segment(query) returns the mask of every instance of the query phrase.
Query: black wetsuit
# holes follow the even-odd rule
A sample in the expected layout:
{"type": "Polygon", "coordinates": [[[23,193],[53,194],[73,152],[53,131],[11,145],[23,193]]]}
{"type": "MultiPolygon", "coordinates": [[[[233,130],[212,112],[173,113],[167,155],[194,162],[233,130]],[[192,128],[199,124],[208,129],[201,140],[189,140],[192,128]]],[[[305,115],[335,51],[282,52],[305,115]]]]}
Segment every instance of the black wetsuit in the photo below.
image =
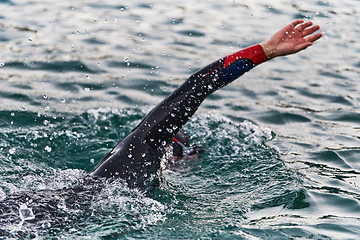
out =
{"type": "Polygon", "coordinates": [[[218,89],[226,85],[242,75],[257,65],[267,60],[261,45],[255,45],[218,60],[195,73],[177,89],[153,109],[136,128],[131,131],[95,168],[92,173],[92,175],[109,178],[114,177],[120,177],[127,181],[130,187],[137,187],[144,190],[157,181],[157,171],[160,167],[160,163],[173,137],[195,112],[206,97],[218,89]]]}

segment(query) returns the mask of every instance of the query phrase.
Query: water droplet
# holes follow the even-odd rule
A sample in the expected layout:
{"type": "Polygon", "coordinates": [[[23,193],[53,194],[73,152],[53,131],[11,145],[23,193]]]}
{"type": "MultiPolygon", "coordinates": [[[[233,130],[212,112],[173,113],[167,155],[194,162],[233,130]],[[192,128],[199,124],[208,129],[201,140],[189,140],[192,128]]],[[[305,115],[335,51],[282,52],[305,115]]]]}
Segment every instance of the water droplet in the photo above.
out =
{"type": "Polygon", "coordinates": [[[124,57],[124,61],[127,62],[129,61],[129,57],[125,56],[127,57],[124,57]]]}
{"type": "Polygon", "coordinates": [[[31,42],[32,42],[32,38],[28,38],[28,41],[31,42]]]}
{"type": "Polygon", "coordinates": [[[130,154],[129,153],[128,158],[132,158],[132,154],[130,154]]]}
{"type": "Polygon", "coordinates": [[[49,106],[46,106],[45,109],[45,111],[48,111],[49,110],[49,106]]]}
{"type": "Polygon", "coordinates": [[[43,123],[45,126],[49,124],[49,121],[48,120],[44,120],[43,123]]]}
{"type": "Polygon", "coordinates": [[[92,159],[90,159],[91,164],[94,164],[94,160],[95,161],[92,157],[92,159]]]}
{"type": "Polygon", "coordinates": [[[45,150],[48,152],[51,152],[52,150],[52,148],[51,147],[47,145],[44,149],[45,150]]]}
{"type": "Polygon", "coordinates": [[[87,74],[86,77],[88,79],[90,79],[90,75],[87,74]]]}
{"type": "Polygon", "coordinates": [[[145,157],[146,155],[146,153],[144,153],[143,152],[142,157],[145,157]]]}
{"type": "Polygon", "coordinates": [[[61,100],[61,103],[65,103],[66,101],[65,97],[64,99],[63,97],[61,100]]]}
{"type": "Polygon", "coordinates": [[[11,155],[15,153],[16,152],[16,148],[15,147],[10,149],[9,148],[9,152],[11,155]]]}
{"type": "Polygon", "coordinates": [[[162,141],[162,146],[166,146],[166,141],[162,141]]]}
{"type": "Polygon", "coordinates": [[[27,109],[23,106],[21,106],[21,111],[25,111],[27,109]]]}
{"type": "Polygon", "coordinates": [[[0,68],[4,67],[5,66],[5,62],[0,61],[0,68]]]}
{"type": "Polygon", "coordinates": [[[90,91],[90,88],[85,88],[85,91],[88,92],[90,91]]]}
{"type": "Polygon", "coordinates": [[[43,97],[45,99],[47,99],[47,95],[44,94],[43,97]]]}
{"type": "Polygon", "coordinates": [[[12,111],[11,116],[15,116],[15,113],[13,112],[12,111]]]}

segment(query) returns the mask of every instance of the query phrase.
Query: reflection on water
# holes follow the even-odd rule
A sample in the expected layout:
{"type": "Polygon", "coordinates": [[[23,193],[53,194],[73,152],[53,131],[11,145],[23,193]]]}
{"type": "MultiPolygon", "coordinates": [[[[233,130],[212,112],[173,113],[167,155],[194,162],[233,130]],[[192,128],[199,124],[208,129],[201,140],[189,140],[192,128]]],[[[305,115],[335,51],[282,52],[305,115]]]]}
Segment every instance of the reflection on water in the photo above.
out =
{"type": "MultiPolygon", "coordinates": [[[[6,236],[25,235],[44,237],[50,236],[107,238],[232,238],[356,238],[360,231],[358,220],[359,212],[359,115],[358,78],[360,70],[359,57],[359,3],[355,1],[274,1],[270,4],[259,1],[235,1],[194,3],[189,1],[157,1],[150,3],[135,1],[125,4],[103,1],[71,2],[67,1],[53,2],[4,0],[0,2],[0,99],[0,149],[0,199],[13,198],[12,222],[3,224],[6,236]],[[198,160],[183,171],[167,170],[163,172],[162,185],[152,196],[146,196],[117,182],[103,184],[84,184],[79,182],[113,146],[138,124],[148,111],[186,79],[188,75],[218,58],[247,46],[264,40],[277,30],[295,18],[310,19],[321,26],[324,38],[307,50],[297,55],[277,59],[261,65],[227,87],[215,93],[206,100],[195,117],[185,128],[195,142],[207,149],[198,160]],[[34,224],[30,210],[37,216],[35,209],[44,203],[40,195],[50,191],[55,206],[48,218],[34,224]],[[66,203],[67,196],[79,194],[73,189],[99,186],[94,194],[82,195],[84,202],[66,203]],[[38,201],[31,202],[16,200],[16,196],[25,196],[26,192],[38,201]],[[63,228],[56,224],[56,214],[62,215],[63,228]]],[[[2,205],[0,216],[7,209],[2,205]]]]}

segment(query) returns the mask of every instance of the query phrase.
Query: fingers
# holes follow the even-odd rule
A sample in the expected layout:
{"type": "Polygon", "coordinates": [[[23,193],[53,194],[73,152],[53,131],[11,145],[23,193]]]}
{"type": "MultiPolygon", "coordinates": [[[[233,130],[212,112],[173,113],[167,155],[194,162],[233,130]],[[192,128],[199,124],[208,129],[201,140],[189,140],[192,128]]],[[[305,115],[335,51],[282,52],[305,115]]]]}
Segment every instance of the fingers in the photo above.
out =
{"type": "Polygon", "coordinates": [[[322,33],[319,33],[312,35],[306,38],[305,37],[305,42],[312,42],[310,43],[314,42],[322,37],[322,33]]]}
{"type": "Polygon", "coordinates": [[[321,28],[317,25],[313,26],[302,31],[301,33],[303,37],[309,36],[310,35],[319,30],[321,28]]]}
{"type": "Polygon", "coordinates": [[[305,29],[309,27],[314,23],[310,22],[307,22],[303,24],[302,24],[295,28],[297,31],[301,32],[305,29]]]}
{"type": "Polygon", "coordinates": [[[310,43],[314,42],[320,38],[322,37],[322,34],[320,33],[316,33],[318,34],[311,35],[320,29],[320,26],[318,25],[312,26],[313,24],[311,21],[303,23],[305,21],[302,21],[303,24],[297,26],[296,24],[295,26],[293,25],[301,21],[297,20],[288,25],[294,26],[295,30],[296,30],[302,34],[300,35],[304,38],[305,42],[310,42],[310,43]],[[298,27],[295,27],[296,26],[298,27]]]}
{"type": "Polygon", "coordinates": [[[299,24],[304,22],[304,20],[300,19],[298,19],[294,21],[288,25],[289,27],[294,28],[299,24]]]}

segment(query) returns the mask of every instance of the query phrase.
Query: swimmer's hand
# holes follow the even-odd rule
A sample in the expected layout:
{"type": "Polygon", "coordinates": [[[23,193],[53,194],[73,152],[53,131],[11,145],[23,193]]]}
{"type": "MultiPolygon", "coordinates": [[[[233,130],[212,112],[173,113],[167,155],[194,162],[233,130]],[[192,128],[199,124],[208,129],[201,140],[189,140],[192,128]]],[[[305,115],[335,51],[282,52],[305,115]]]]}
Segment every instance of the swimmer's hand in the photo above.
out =
{"type": "Polygon", "coordinates": [[[267,57],[267,60],[277,57],[296,53],[300,51],[305,49],[313,44],[317,40],[322,37],[322,33],[312,34],[321,28],[317,25],[313,26],[313,22],[308,22],[304,23],[304,20],[298,19],[288,25],[276,33],[267,41],[260,43],[267,57]]]}

